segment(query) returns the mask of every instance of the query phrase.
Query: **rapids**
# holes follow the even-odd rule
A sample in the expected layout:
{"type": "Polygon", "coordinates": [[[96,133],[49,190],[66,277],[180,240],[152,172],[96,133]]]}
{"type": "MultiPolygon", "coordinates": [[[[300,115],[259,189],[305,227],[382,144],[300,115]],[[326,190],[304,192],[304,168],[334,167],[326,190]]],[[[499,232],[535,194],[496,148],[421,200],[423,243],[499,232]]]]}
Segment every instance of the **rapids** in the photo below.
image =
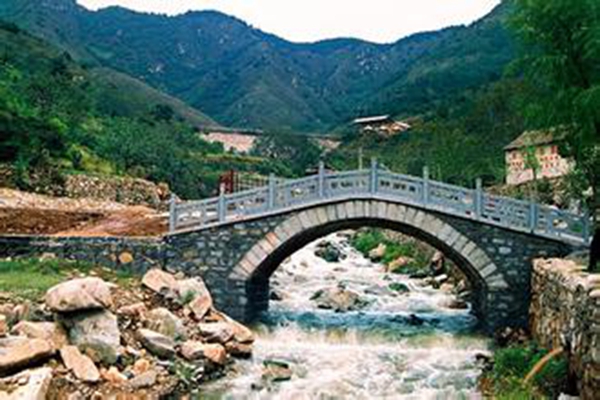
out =
{"type": "Polygon", "coordinates": [[[271,278],[271,288],[281,295],[282,301],[270,301],[270,310],[255,327],[257,336],[253,359],[236,363],[236,370],[225,377],[202,388],[201,398],[250,399],[335,399],[341,398],[362,399],[478,399],[477,382],[481,369],[476,359],[477,354],[488,354],[488,339],[472,333],[476,320],[468,310],[453,310],[446,307],[454,295],[433,288],[406,276],[385,273],[382,265],[371,262],[351,247],[345,233],[337,233],[306,246],[283,263],[271,278]],[[369,304],[359,311],[340,313],[319,309],[311,298],[316,291],[340,285],[359,294],[369,304]],[[289,364],[293,373],[291,380],[283,382],[266,382],[262,378],[264,360],[278,360],[289,364]],[[335,243],[345,257],[339,262],[329,263],[314,255],[320,241],[335,243]],[[392,282],[402,283],[410,289],[410,293],[400,294],[388,288],[392,282]]]}

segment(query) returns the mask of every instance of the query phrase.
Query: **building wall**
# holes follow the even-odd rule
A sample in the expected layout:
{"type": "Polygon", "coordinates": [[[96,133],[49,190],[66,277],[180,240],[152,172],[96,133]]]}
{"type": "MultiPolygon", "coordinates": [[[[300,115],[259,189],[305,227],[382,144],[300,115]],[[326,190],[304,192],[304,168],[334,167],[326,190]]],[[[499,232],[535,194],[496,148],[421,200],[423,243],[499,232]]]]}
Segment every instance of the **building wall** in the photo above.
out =
{"type": "MultiPolygon", "coordinates": [[[[560,156],[557,144],[548,144],[536,147],[535,152],[540,168],[538,172],[538,178],[557,178],[565,175],[572,169],[572,163],[560,156]]],[[[533,170],[525,168],[526,152],[525,148],[506,151],[507,184],[512,185],[517,185],[534,180],[534,175],[533,170]]]]}
{"type": "Polygon", "coordinates": [[[231,133],[225,133],[213,132],[202,136],[205,140],[211,143],[221,143],[226,151],[233,150],[240,153],[248,153],[253,147],[257,139],[255,135],[231,133]]]}
{"type": "Polygon", "coordinates": [[[569,365],[572,375],[577,378],[580,395],[583,400],[599,399],[596,395],[600,394],[600,274],[589,274],[585,272],[573,262],[560,259],[535,259],[532,277],[532,299],[530,309],[530,326],[533,337],[541,345],[549,350],[561,347],[565,349],[569,357],[569,365]]]}

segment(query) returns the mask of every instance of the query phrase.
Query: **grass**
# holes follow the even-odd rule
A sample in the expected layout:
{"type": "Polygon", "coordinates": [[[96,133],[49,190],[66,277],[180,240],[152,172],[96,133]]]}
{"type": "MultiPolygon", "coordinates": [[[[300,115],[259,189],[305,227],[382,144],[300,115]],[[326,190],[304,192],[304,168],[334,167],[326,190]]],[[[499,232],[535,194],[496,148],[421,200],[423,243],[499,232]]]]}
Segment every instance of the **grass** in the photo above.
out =
{"type": "Polygon", "coordinates": [[[541,358],[549,352],[532,343],[525,345],[513,346],[496,350],[494,357],[493,369],[487,374],[487,378],[491,380],[494,398],[501,400],[510,400],[549,399],[556,398],[567,385],[568,373],[567,360],[563,357],[556,358],[549,362],[536,376],[531,384],[523,385],[523,380],[541,358]]]}
{"type": "Polygon", "coordinates": [[[357,233],[352,240],[352,246],[364,255],[368,257],[369,252],[377,247],[381,244],[385,244],[386,250],[381,262],[386,265],[394,261],[400,257],[407,257],[415,261],[394,272],[406,274],[415,273],[429,267],[429,257],[419,248],[415,242],[397,242],[388,239],[380,229],[368,229],[357,233]]]}
{"type": "Polygon", "coordinates": [[[44,260],[36,259],[21,259],[17,260],[0,260],[0,292],[9,294],[15,297],[30,300],[39,300],[49,288],[73,277],[78,276],[92,274],[124,286],[131,284],[132,275],[125,271],[114,271],[103,268],[95,268],[91,263],[77,262],[59,259],[44,260]]]}

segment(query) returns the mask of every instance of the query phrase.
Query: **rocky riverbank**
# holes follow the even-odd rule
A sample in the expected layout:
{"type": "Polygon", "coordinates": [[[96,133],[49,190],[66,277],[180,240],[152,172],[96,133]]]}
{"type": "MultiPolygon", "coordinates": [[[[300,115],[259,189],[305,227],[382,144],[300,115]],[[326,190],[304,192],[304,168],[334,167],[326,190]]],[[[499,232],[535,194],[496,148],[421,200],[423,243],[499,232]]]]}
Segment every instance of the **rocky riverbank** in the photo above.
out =
{"type": "Polygon", "coordinates": [[[234,358],[251,357],[254,334],[247,328],[214,308],[211,296],[201,279],[178,276],[156,269],[147,273],[139,283],[128,286],[118,285],[94,276],[81,277],[61,283],[48,290],[43,300],[33,305],[17,304],[4,295],[0,309],[0,399],[100,399],[129,394],[156,397],[183,391],[188,393],[202,383],[221,376],[231,367],[234,358]]]}

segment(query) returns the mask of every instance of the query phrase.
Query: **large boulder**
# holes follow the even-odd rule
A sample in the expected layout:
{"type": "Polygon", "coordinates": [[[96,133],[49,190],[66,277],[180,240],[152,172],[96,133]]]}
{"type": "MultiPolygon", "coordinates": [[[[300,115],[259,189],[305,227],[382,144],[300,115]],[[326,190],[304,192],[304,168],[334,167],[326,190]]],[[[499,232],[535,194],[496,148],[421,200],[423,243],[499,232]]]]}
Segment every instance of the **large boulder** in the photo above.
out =
{"type": "Polygon", "coordinates": [[[45,301],[48,308],[55,312],[69,312],[94,309],[101,309],[109,307],[112,303],[111,294],[111,288],[115,287],[99,278],[91,277],[88,278],[76,279],[59,284],[49,289],[45,297],[45,301]]]}
{"type": "Polygon", "coordinates": [[[66,332],[62,326],[53,322],[41,322],[21,321],[12,328],[11,333],[15,335],[24,336],[31,339],[42,339],[50,342],[54,346],[55,350],[59,350],[64,346],[68,344],[68,338],[66,332]]]}
{"type": "Polygon", "coordinates": [[[107,364],[115,364],[120,353],[120,333],[116,316],[107,310],[93,310],[80,313],[65,315],[60,315],[60,321],[67,330],[70,343],[77,346],[83,353],[88,355],[96,362],[101,362],[107,364]]]}
{"type": "Polygon", "coordinates": [[[197,326],[199,332],[207,342],[224,344],[230,340],[234,337],[234,329],[230,323],[226,322],[218,322],[214,323],[201,323],[197,325],[197,326]]]}
{"type": "Polygon", "coordinates": [[[323,309],[332,310],[336,312],[342,312],[355,311],[364,308],[367,304],[357,293],[340,287],[332,288],[321,290],[315,293],[311,298],[319,308],[323,309]]]}
{"type": "Polygon", "coordinates": [[[100,381],[100,373],[93,361],[88,357],[80,352],[80,350],[75,346],[65,346],[59,351],[64,364],[71,371],[72,371],[76,378],[84,382],[94,383],[100,381]]]}
{"type": "Polygon", "coordinates": [[[187,306],[192,312],[196,320],[200,321],[204,318],[213,305],[212,299],[209,293],[208,295],[199,295],[194,298],[187,306]]]}
{"type": "Polygon", "coordinates": [[[160,269],[152,269],[145,274],[142,280],[142,284],[154,292],[161,295],[174,298],[178,297],[178,285],[177,280],[174,275],[160,269]]]}
{"type": "Polygon", "coordinates": [[[5,375],[9,373],[21,370],[44,361],[51,357],[55,352],[53,345],[48,341],[41,339],[9,338],[4,339],[0,339],[0,375],[5,375]]]}
{"type": "Polygon", "coordinates": [[[175,341],[169,337],[148,329],[140,329],[137,333],[138,339],[145,348],[151,353],[159,358],[168,359],[172,358],[175,354],[175,341]]]}
{"type": "Polygon", "coordinates": [[[219,344],[204,343],[196,341],[188,341],[183,344],[181,348],[181,355],[189,361],[195,361],[201,359],[207,359],[218,365],[225,365],[227,361],[227,353],[224,347],[219,344]]]}
{"type": "Polygon", "coordinates": [[[175,315],[166,308],[158,308],[152,310],[146,314],[146,318],[144,322],[145,327],[149,329],[177,340],[186,338],[186,330],[182,321],[175,315]]]}
{"type": "Polygon", "coordinates": [[[4,389],[0,389],[0,400],[44,400],[49,399],[47,395],[50,388],[53,375],[53,371],[52,368],[46,367],[33,370],[27,370],[9,378],[11,381],[22,382],[26,382],[25,384],[10,388],[10,391],[4,391],[4,389]]]}

